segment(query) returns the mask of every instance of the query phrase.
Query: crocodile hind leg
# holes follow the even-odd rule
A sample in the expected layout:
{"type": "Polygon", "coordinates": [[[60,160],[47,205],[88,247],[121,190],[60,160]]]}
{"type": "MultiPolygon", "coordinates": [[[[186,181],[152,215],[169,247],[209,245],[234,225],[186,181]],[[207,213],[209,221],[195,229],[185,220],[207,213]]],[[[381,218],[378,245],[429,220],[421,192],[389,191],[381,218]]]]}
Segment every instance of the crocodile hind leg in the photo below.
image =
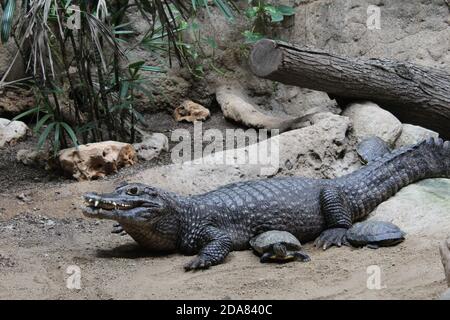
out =
{"type": "Polygon", "coordinates": [[[315,247],[321,247],[325,250],[334,245],[341,247],[342,244],[346,245],[347,241],[345,237],[347,231],[352,225],[351,215],[347,205],[341,193],[338,188],[330,187],[325,187],[320,194],[320,200],[322,213],[324,214],[327,227],[315,241],[315,247]]]}
{"type": "Polygon", "coordinates": [[[192,260],[187,264],[184,267],[186,271],[200,269],[205,269],[210,267],[210,266],[219,264],[223,261],[230,251],[232,243],[231,239],[229,235],[218,229],[213,227],[208,227],[200,234],[198,240],[203,246],[198,255],[192,260]]]}

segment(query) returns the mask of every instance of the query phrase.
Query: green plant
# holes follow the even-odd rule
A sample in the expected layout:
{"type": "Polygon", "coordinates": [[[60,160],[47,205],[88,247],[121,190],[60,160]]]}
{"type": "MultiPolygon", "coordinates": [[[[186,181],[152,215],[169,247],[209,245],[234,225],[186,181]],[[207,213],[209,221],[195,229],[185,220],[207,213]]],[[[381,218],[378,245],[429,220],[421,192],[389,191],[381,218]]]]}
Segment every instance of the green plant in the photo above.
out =
{"type": "Polygon", "coordinates": [[[270,27],[275,24],[283,21],[285,17],[294,15],[295,11],[292,7],[284,5],[273,5],[268,3],[264,1],[254,0],[249,0],[249,8],[245,12],[246,16],[250,19],[252,25],[251,29],[244,32],[245,42],[248,43],[253,43],[269,35],[270,33],[270,27]]]}
{"type": "MultiPolygon", "coordinates": [[[[95,1],[47,0],[23,1],[23,7],[17,12],[19,16],[17,25],[12,25],[13,5],[15,0],[2,1],[4,11],[2,22],[2,40],[6,41],[11,35],[16,41],[32,75],[37,98],[37,106],[17,117],[35,117],[36,121],[35,131],[40,133],[37,147],[41,148],[48,140],[54,152],[71,145],[78,146],[79,140],[85,143],[112,139],[132,142],[136,140],[137,124],[143,119],[136,109],[138,92],[145,94],[152,100],[152,91],[142,83],[151,80],[149,75],[164,72],[164,68],[157,66],[148,66],[142,61],[128,63],[128,68],[122,68],[126,59],[121,45],[133,31],[127,30],[128,23],[123,24],[123,17],[129,8],[136,6],[149,24],[149,31],[142,42],[150,51],[165,50],[170,61],[171,54],[175,54],[182,63],[186,53],[180,50],[178,34],[185,26],[184,21],[201,2],[193,1],[194,8],[187,7],[184,1],[146,0],[138,0],[131,3],[127,0],[106,1],[102,0],[95,1]],[[71,29],[68,23],[75,13],[79,15],[79,25],[71,29]],[[72,10],[73,4],[78,6],[76,10],[72,10]]],[[[215,1],[227,15],[231,17],[231,10],[224,1],[215,1]]]]}
{"type": "MultiPolygon", "coordinates": [[[[48,95],[44,94],[39,90],[35,90],[36,102],[36,107],[26,111],[12,119],[14,120],[18,120],[24,117],[32,115],[36,116],[36,124],[32,130],[37,134],[41,132],[38,139],[37,149],[41,149],[47,140],[51,141],[53,151],[55,155],[59,150],[61,146],[68,147],[68,142],[66,136],[69,138],[74,146],[78,146],[78,140],[77,135],[71,125],[64,121],[58,120],[60,119],[48,98],[48,95]]],[[[54,90],[53,95],[61,94],[62,93],[54,90]]]]}

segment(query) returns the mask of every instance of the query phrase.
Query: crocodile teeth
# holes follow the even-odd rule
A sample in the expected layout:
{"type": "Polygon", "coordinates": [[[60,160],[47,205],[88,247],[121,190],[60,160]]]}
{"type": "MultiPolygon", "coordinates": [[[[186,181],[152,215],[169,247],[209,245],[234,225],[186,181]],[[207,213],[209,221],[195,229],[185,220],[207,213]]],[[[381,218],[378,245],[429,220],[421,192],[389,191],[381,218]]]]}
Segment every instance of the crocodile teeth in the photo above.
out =
{"type": "Polygon", "coordinates": [[[97,201],[99,200],[95,201],[94,205],[96,208],[99,204],[99,201],[97,201]]]}

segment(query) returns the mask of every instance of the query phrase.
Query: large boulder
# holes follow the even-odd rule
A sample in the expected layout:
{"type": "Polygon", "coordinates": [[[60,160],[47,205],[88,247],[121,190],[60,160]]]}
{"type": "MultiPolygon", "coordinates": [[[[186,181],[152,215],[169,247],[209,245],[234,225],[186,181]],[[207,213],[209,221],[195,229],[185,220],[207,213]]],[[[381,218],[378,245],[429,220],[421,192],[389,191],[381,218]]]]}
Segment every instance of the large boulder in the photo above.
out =
{"type": "Polygon", "coordinates": [[[450,179],[427,179],[408,186],[400,190],[397,194],[381,204],[375,209],[371,215],[374,219],[388,221],[397,225],[409,234],[426,236],[430,239],[440,239],[448,237],[448,233],[450,229],[450,179]]]}
{"type": "Polygon", "coordinates": [[[450,300],[450,289],[446,290],[440,297],[440,300],[450,300]]]}
{"type": "Polygon", "coordinates": [[[144,137],[142,142],[134,144],[133,146],[137,153],[138,158],[145,161],[148,161],[159,156],[161,152],[169,150],[169,141],[166,135],[159,133],[151,133],[153,134],[144,137]]]}
{"type": "Polygon", "coordinates": [[[107,175],[117,172],[120,168],[132,165],[136,162],[136,152],[131,144],[113,141],[104,141],[106,142],[93,143],[79,146],[78,148],[72,148],[61,150],[58,155],[58,159],[62,170],[77,180],[89,180],[101,178],[107,175]]]}
{"type": "Polygon", "coordinates": [[[20,121],[11,121],[7,119],[0,118],[0,147],[3,147],[8,144],[12,145],[21,140],[25,138],[29,130],[26,124],[20,121]]]}
{"type": "Polygon", "coordinates": [[[399,148],[405,146],[412,145],[431,137],[437,138],[439,135],[438,133],[428,129],[419,126],[408,124],[402,124],[402,130],[401,134],[395,143],[395,148],[399,148]]]}
{"type": "Polygon", "coordinates": [[[391,146],[393,146],[395,142],[400,135],[402,130],[402,124],[398,119],[389,112],[381,108],[377,104],[370,102],[363,102],[361,103],[353,103],[348,106],[343,113],[343,115],[349,117],[353,124],[353,132],[359,141],[372,136],[376,136],[382,139],[391,146]]]}
{"type": "MultiPolygon", "coordinates": [[[[193,194],[207,191],[228,183],[246,180],[271,177],[275,175],[280,176],[298,175],[315,178],[332,178],[353,171],[360,166],[358,158],[354,150],[354,144],[345,136],[351,124],[348,118],[328,113],[323,113],[315,116],[313,125],[300,129],[289,131],[266,140],[240,148],[221,151],[190,161],[144,170],[127,180],[132,181],[137,181],[153,185],[183,194],[193,194]],[[259,154],[257,161],[248,160],[253,156],[259,154]]],[[[172,150],[172,156],[178,152],[176,145],[172,150]]],[[[191,148],[191,141],[187,140],[186,147],[191,148]]]]}
{"type": "Polygon", "coordinates": [[[449,13],[448,1],[441,0],[429,1],[363,0],[358,1],[338,0],[309,0],[303,1],[296,8],[296,18],[294,30],[290,30],[286,36],[286,40],[304,44],[340,54],[381,58],[396,59],[444,69],[450,64],[450,53],[447,46],[450,41],[450,34],[448,30],[450,22],[448,19],[449,13]],[[380,29],[371,29],[367,27],[371,17],[376,17],[376,5],[380,11],[380,29]]]}

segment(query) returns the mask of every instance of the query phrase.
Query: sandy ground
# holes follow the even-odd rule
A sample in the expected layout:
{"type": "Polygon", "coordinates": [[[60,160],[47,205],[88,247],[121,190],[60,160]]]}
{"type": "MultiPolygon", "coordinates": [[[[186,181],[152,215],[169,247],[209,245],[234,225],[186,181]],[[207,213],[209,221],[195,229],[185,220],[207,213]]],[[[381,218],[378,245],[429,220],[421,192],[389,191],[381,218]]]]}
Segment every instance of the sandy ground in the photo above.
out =
{"type": "Polygon", "coordinates": [[[375,250],[369,249],[333,248],[325,252],[314,248],[309,244],[305,244],[305,249],[313,260],[308,263],[291,263],[282,265],[260,264],[257,257],[250,251],[232,252],[224,263],[209,270],[196,272],[184,272],[181,266],[191,258],[177,254],[155,256],[141,250],[130,237],[111,234],[112,222],[85,219],[78,208],[81,204],[81,193],[95,189],[99,191],[111,189],[115,183],[114,178],[105,181],[71,183],[44,189],[37,184],[26,195],[31,199],[27,202],[19,200],[13,195],[3,194],[1,200],[0,245],[0,298],[5,299],[79,299],[244,299],[435,299],[446,289],[438,248],[439,240],[432,237],[409,237],[399,246],[375,250]],[[67,267],[77,265],[81,271],[81,290],[69,290],[66,285],[68,277],[67,267]],[[367,268],[372,265],[379,265],[381,272],[381,289],[367,289],[368,276],[367,268]]]}
{"type": "MultiPolygon", "coordinates": [[[[190,258],[179,254],[157,255],[142,251],[129,236],[121,236],[110,233],[114,222],[90,220],[83,217],[79,208],[82,204],[81,195],[89,191],[103,192],[112,190],[117,183],[150,167],[161,163],[138,165],[121,171],[116,175],[100,181],[76,182],[14,163],[14,154],[23,144],[0,153],[0,299],[214,299],[436,299],[446,288],[438,247],[442,237],[431,234],[424,236],[410,236],[401,244],[395,247],[376,250],[369,249],[335,248],[325,251],[313,248],[311,244],[306,244],[305,249],[311,256],[312,261],[307,263],[271,264],[260,264],[258,258],[250,251],[232,252],[223,264],[205,271],[185,272],[182,267],[190,258]],[[367,284],[369,277],[367,268],[372,265],[379,265],[381,273],[379,289],[368,289],[367,284]],[[67,289],[67,281],[74,278],[66,272],[69,266],[76,266],[80,269],[81,289],[67,289]],[[17,198],[22,194],[26,195],[23,201],[17,198]]],[[[213,126],[221,125],[219,120],[213,120],[213,126]]]]}

